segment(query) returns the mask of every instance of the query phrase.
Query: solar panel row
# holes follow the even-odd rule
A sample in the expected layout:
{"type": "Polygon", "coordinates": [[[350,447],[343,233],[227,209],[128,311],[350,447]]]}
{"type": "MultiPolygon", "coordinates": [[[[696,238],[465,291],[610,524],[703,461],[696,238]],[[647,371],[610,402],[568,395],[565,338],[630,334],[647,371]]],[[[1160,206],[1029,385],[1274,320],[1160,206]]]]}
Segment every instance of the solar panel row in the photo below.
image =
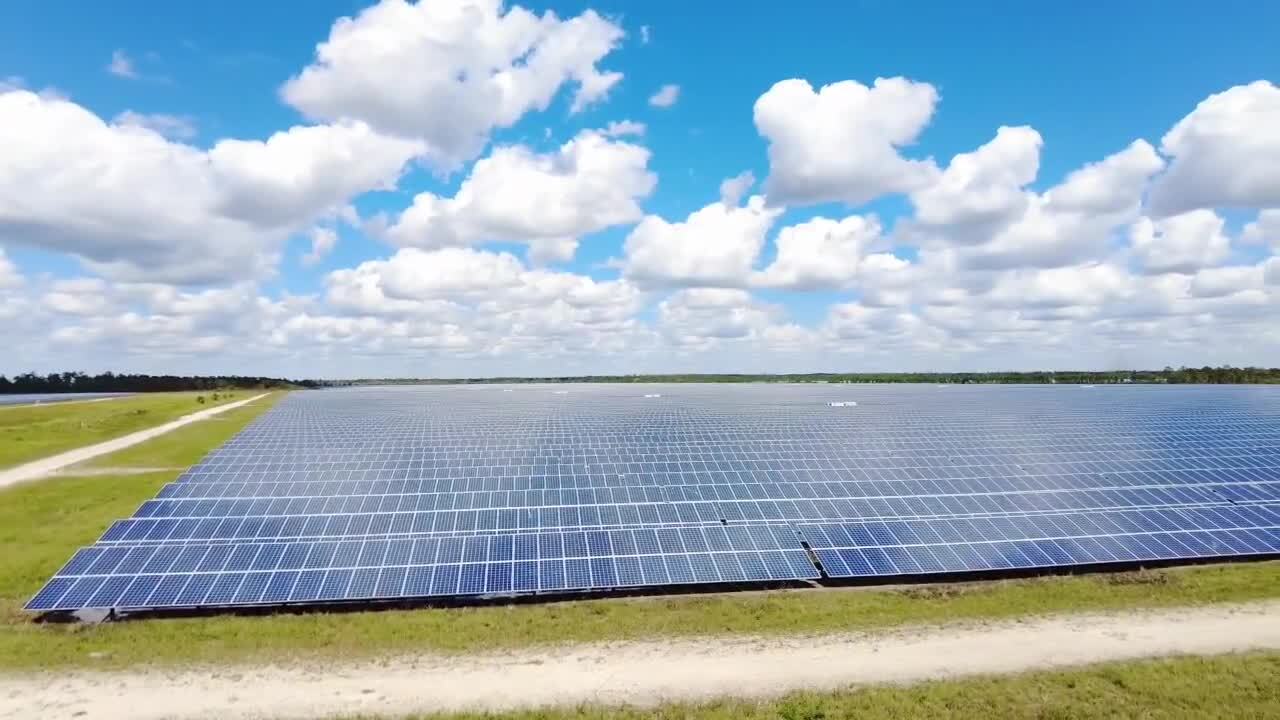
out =
{"type": "Polygon", "coordinates": [[[961,520],[931,520],[896,523],[858,523],[800,526],[800,533],[812,547],[830,577],[844,577],[1015,569],[1160,560],[1280,554],[1280,506],[1257,506],[1124,511],[961,520]]]}
{"type": "Polygon", "coordinates": [[[828,577],[891,576],[1273,554],[1280,551],[1280,392],[1265,388],[1140,388],[861,386],[841,389],[839,400],[858,403],[833,409],[829,390],[820,386],[670,386],[657,393],[616,385],[364,389],[296,393],[77,554],[28,605],[35,610],[105,607],[140,609],[577,591],[686,584],[813,579],[821,575],[800,542],[805,542],[828,577]]]}
{"type": "Polygon", "coordinates": [[[640,586],[806,579],[819,577],[796,536],[782,527],[712,527],[582,533],[555,533],[337,542],[93,546],[80,550],[28,606],[35,610],[50,610],[101,607],[132,608],[400,598],[603,589],[640,586]]]}
{"type": "MultiPolygon", "coordinates": [[[[290,540],[410,534],[472,534],[494,532],[621,528],[724,522],[815,522],[856,518],[875,519],[946,517],[985,517],[1005,514],[1145,507],[1172,508],[1221,503],[1223,498],[1206,492],[1134,492],[1112,491],[1076,498],[1067,503],[1055,495],[1004,497],[999,496],[921,499],[916,509],[904,501],[887,501],[882,509],[873,504],[791,501],[726,503],[688,502],[464,511],[355,513],[333,512],[280,515],[212,508],[208,515],[155,518],[147,517],[118,521],[103,535],[101,542],[234,540],[239,539],[290,540]]],[[[1273,492],[1264,500],[1276,500],[1273,492]]]]}
{"type": "Polygon", "coordinates": [[[581,504],[638,501],[634,493],[641,493],[641,499],[657,500],[657,488],[670,488],[669,492],[695,492],[677,488],[728,488],[735,497],[743,497],[738,488],[760,487],[760,492],[746,490],[751,497],[761,497],[761,492],[768,491],[791,497],[896,497],[918,495],[1070,489],[1177,486],[1268,482],[1280,467],[1280,456],[1262,464],[1255,458],[1250,466],[1194,468],[1171,471],[1120,470],[1117,464],[1105,472],[1083,470],[1072,473],[1033,474],[1025,470],[1020,474],[1000,473],[994,468],[983,468],[961,477],[935,477],[901,480],[844,480],[837,476],[817,479],[811,474],[802,478],[785,470],[748,476],[708,476],[695,483],[641,485],[603,482],[608,476],[592,476],[600,482],[584,487],[507,488],[476,486],[500,484],[486,480],[482,483],[452,479],[304,480],[321,474],[300,471],[264,477],[247,474],[217,482],[187,482],[167,484],[156,497],[160,500],[221,498],[234,499],[265,497],[319,497],[475,493],[525,493],[524,497],[506,501],[511,505],[535,501],[539,496],[577,499],[559,504],[581,504]]]}

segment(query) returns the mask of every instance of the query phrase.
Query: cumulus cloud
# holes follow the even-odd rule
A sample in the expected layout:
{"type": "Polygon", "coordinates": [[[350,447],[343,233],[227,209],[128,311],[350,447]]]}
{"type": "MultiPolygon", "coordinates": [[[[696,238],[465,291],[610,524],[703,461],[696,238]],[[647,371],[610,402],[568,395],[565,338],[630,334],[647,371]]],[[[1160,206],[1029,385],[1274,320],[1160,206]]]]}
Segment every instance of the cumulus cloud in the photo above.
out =
{"type": "Polygon", "coordinates": [[[1196,210],[1154,221],[1148,218],[1140,218],[1132,227],[1131,240],[1134,253],[1145,270],[1154,273],[1176,273],[1191,274],[1198,270],[1218,264],[1228,256],[1231,241],[1224,233],[1224,220],[1211,210],[1196,210]]]}
{"type": "Polygon", "coordinates": [[[674,106],[679,99],[680,91],[680,87],[675,84],[665,84],[648,99],[649,105],[658,108],[668,108],[674,106]]]}
{"type": "Polygon", "coordinates": [[[885,194],[911,192],[932,183],[938,171],[931,160],[914,160],[902,157],[898,150],[913,143],[931,118],[939,96],[933,86],[900,78],[877,78],[870,88],[850,79],[825,86],[815,92],[810,83],[796,78],[777,83],[755,101],[754,120],[759,133],[767,140],[770,171],[765,190],[773,203],[800,204],[840,201],[852,205],[863,204],[885,194]]]}
{"type": "MultiPolygon", "coordinates": [[[[1280,288],[1280,257],[1274,257],[1269,259],[1263,264],[1264,282],[1268,285],[1280,288]]],[[[1280,302],[1280,297],[1276,299],[1280,302]]]]}
{"type": "Polygon", "coordinates": [[[1038,150],[1038,134],[1026,128],[1014,134],[1008,130],[965,160],[970,169],[981,163],[987,178],[1002,178],[998,182],[940,183],[946,190],[936,193],[931,187],[917,194],[926,220],[907,223],[902,235],[927,247],[957,247],[961,264],[970,268],[993,270],[1029,267],[1063,266],[1103,257],[1115,232],[1138,218],[1147,180],[1164,166],[1151,145],[1139,139],[1120,152],[1071,172],[1061,183],[1042,193],[1014,190],[1033,170],[1032,154],[1038,150]]]}
{"type": "Polygon", "coordinates": [[[1164,217],[1198,209],[1225,208],[1263,208],[1280,206],[1280,88],[1270,82],[1261,80],[1209,96],[1169,131],[1161,141],[1161,151],[1172,159],[1168,171],[1156,180],[1150,194],[1150,213],[1156,217],[1164,217]]]}
{"type": "Polygon", "coordinates": [[[624,37],[620,27],[590,10],[563,20],[550,11],[539,16],[519,6],[504,7],[500,0],[440,0],[412,3],[401,0],[387,0],[334,24],[327,40],[317,46],[315,61],[281,87],[283,100],[313,119],[323,121],[358,119],[382,133],[423,140],[427,157],[438,167],[449,171],[480,154],[492,130],[512,126],[530,111],[545,110],[565,85],[576,85],[570,108],[575,113],[603,99],[622,78],[622,73],[601,70],[598,65],[624,37]]]}
{"type": "Polygon", "coordinates": [[[925,322],[919,315],[904,309],[871,307],[859,302],[832,304],[821,328],[822,333],[834,347],[849,350],[862,350],[873,345],[881,349],[910,346],[933,350],[941,346],[943,333],[925,322]]]}
{"type": "Polygon", "coordinates": [[[452,199],[422,192],[385,232],[387,239],[400,246],[431,248],[472,245],[492,241],[527,242],[538,261],[562,261],[572,258],[580,236],[615,225],[637,221],[643,215],[639,203],[652,192],[657,178],[647,170],[650,151],[638,145],[614,140],[590,130],[580,134],[553,153],[539,155],[522,146],[501,146],[476,163],[452,199]]]}
{"type": "MultiPolygon", "coordinates": [[[[777,254],[773,262],[754,277],[754,282],[762,286],[800,290],[827,289],[844,287],[853,281],[863,266],[869,250],[882,241],[880,222],[876,217],[853,215],[838,221],[821,217],[780,230],[775,240],[777,254]]],[[[888,272],[907,266],[906,262],[888,254],[874,259],[869,267],[888,272]]]]}
{"type": "Polygon", "coordinates": [[[983,239],[992,231],[1005,226],[1024,212],[1030,201],[1024,187],[1035,180],[1039,167],[1039,155],[1043,142],[1039,133],[1031,127],[1000,127],[995,138],[972,152],[956,155],[945,169],[934,181],[910,194],[915,210],[914,223],[924,227],[942,228],[960,240],[983,239]]]}
{"type": "Polygon", "coordinates": [[[779,312],[778,308],[756,303],[747,291],[732,289],[692,288],[679,291],[659,304],[659,322],[666,336],[677,345],[698,345],[719,339],[739,339],[748,337],[768,326],[779,312]]]}
{"type": "Polygon", "coordinates": [[[1195,273],[1190,284],[1190,295],[1200,298],[1220,298],[1251,291],[1261,291],[1265,284],[1265,264],[1257,265],[1210,268],[1201,270],[1195,273]]]}
{"type": "Polygon", "coordinates": [[[41,297],[42,305],[59,314],[67,315],[91,317],[100,315],[104,316],[123,311],[122,296],[118,289],[99,278],[82,277],[56,281],[41,297]]]}
{"type": "Polygon", "coordinates": [[[422,149],[420,143],[379,135],[368,126],[357,122],[344,122],[333,125],[301,126],[275,133],[265,141],[222,140],[207,152],[215,177],[224,188],[218,208],[228,215],[264,225],[290,224],[297,218],[308,218],[326,212],[335,212],[357,193],[377,189],[392,189],[407,161],[422,149]]]}
{"type": "Polygon", "coordinates": [[[730,207],[718,201],[693,213],[683,222],[669,222],[658,216],[646,216],[631,232],[624,242],[624,258],[621,264],[625,276],[645,284],[660,285],[694,285],[736,287],[745,283],[764,244],[766,234],[782,210],[767,207],[762,196],[752,196],[743,207],[730,207]]]}
{"type": "Polygon", "coordinates": [[[262,334],[268,329],[262,309],[271,303],[260,298],[251,284],[244,283],[200,290],[181,290],[170,286],[151,283],[107,283],[90,278],[56,281],[40,296],[40,310],[56,313],[55,317],[45,319],[44,341],[57,353],[67,353],[79,348],[91,348],[118,358],[132,356],[190,356],[262,345],[262,334]]]}
{"type": "Polygon", "coordinates": [[[1099,305],[1126,296],[1134,290],[1130,277],[1122,268],[1104,263],[1089,263],[1084,265],[1036,270],[1018,270],[1001,275],[984,298],[992,304],[1008,308],[1063,308],[1099,305]]]}
{"type": "Polygon", "coordinates": [[[172,140],[192,140],[198,133],[197,124],[194,117],[159,113],[153,114],[138,113],[127,109],[112,120],[113,125],[137,127],[148,129],[172,140]]]}
{"type": "Polygon", "coordinates": [[[0,97],[0,237],[10,241],[79,256],[96,270],[116,279],[202,282],[259,274],[270,267],[284,239],[361,192],[393,185],[407,161],[421,150],[419,143],[382,137],[360,123],[291,128],[263,141],[223,140],[207,151],[171,141],[144,127],[110,124],[70,101],[16,90],[0,97]]]}
{"type": "Polygon", "coordinates": [[[624,280],[598,281],[581,274],[527,268],[512,254],[463,248],[449,248],[427,251],[412,248],[401,250],[387,260],[368,261],[351,270],[335,271],[328,276],[326,299],[331,307],[350,314],[401,321],[428,320],[450,326],[455,337],[466,337],[469,348],[500,353],[557,337],[556,342],[577,346],[625,342],[638,326],[634,318],[640,307],[640,292],[624,280]],[[612,341],[605,335],[619,333],[612,341]]]}
{"type": "Polygon", "coordinates": [[[1246,244],[1253,245],[1269,245],[1275,252],[1280,253],[1280,209],[1268,209],[1260,212],[1255,220],[1247,224],[1244,228],[1241,235],[1241,241],[1246,244]]]}

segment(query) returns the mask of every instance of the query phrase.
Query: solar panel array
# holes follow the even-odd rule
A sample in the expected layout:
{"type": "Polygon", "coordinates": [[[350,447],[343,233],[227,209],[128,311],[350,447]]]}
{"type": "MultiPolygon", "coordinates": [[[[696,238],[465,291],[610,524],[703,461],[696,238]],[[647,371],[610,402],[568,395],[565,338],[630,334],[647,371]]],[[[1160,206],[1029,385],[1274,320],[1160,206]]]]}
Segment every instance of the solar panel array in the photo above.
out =
{"type": "Polygon", "coordinates": [[[570,592],[707,583],[747,583],[1045,568],[1106,563],[1267,555],[1280,552],[1280,389],[1249,387],[901,386],[834,385],[683,385],[457,386],[345,389],[294,393],[73,557],[28,604],[29,610],[153,609],[570,592]]]}

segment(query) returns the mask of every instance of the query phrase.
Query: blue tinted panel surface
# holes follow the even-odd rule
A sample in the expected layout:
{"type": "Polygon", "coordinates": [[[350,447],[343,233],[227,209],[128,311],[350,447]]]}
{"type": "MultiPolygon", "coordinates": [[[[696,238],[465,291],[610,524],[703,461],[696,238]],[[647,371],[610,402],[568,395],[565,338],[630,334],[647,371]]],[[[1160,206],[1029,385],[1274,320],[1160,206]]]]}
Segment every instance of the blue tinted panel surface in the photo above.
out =
{"type": "Polygon", "coordinates": [[[832,577],[904,575],[1277,553],[1280,497],[1280,389],[1262,387],[745,385],[495,385],[345,389],[295,393],[74,556],[28,604],[31,609],[184,607],[591,590],[698,583],[741,583],[819,577],[800,538],[832,577]]]}

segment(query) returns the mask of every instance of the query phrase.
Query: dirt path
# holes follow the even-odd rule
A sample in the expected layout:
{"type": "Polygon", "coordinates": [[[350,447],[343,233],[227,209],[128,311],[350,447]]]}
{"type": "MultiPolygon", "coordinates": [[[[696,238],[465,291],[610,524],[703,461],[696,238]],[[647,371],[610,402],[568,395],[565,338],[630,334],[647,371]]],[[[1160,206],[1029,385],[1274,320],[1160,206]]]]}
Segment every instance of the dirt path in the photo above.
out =
{"type": "Polygon", "coordinates": [[[700,699],[723,695],[768,696],[802,688],[825,689],[857,684],[903,682],[984,673],[999,673],[1173,654],[1210,654],[1280,647],[1280,600],[1262,603],[1120,614],[1067,616],[1011,622],[908,629],[879,634],[761,639],[712,639],[580,646],[557,649],[458,657],[426,656],[389,658],[376,662],[107,673],[86,672],[0,677],[0,718],[82,718],[89,720],[136,718],[320,718],[340,714],[375,714],[396,717],[415,712],[602,703],[651,704],[674,699],[700,699]]]}
{"type": "Polygon", "coordinates": [[[50,474],[59,476],[78,477],[131,475],[165,472],[181,471],[187,469],[183,467],[140,467],[134,466],[82,468],[73,465],[59,470],[50,474]]]}
{"type": "Polygon", "coordinates": [[[197,421],[203,420],[250,403],[268,395],[263,393],[250,398],[199,411],[158,426],[138,431],[121,437],[69,451],[4,470],[0,470],[0,488],[46,476],[72,465],[135,445],[197,421]]]}

